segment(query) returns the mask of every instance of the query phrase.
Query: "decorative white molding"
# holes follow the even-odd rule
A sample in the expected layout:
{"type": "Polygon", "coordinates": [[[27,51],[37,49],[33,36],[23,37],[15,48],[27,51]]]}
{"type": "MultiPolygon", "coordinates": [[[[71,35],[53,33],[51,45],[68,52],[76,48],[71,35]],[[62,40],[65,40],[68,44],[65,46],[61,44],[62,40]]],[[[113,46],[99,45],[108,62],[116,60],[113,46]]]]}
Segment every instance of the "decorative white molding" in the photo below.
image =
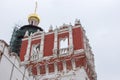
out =
{"type": "Polygon", "coordinates": [[[67,28],[65,29],[59,30],[58,34],[61,34],[66,33],[70,30],[67,28]]]}
{"type": "Polygon", "coordinates": [[[80,50],[74,50],[74,54],[79,54],[84,52],[86,50],[82,49],[78,49],[80,50]]]}
{"type": "Polygon", "coordinates": [[[72,54],[73,52],[73,39],[72,30],[72,26],[70,24],[69,29],[69,53],[72,54]]]}
{"type": "Polygon", "coordinates": [[[33,38],[38,35],[40,35],[44,32],[42,31],[41,31],[38,29],[37,31],[33,33],[33,38]]]}
{"type": "MultiPolygon", "coordinates": [[[[68,28],[62,29],[60,30],[56,28],[56,29],[52,31],[54,32],[49,32],[44,34],[47,35],[55,33],[55,32],[57,29],[57,33],[60,34],[66,33],[70,30],[68,28]]],[[[41,34],[36,35],[31,38],[35,38],[33,39],[31,40],[36,40],[40,39],[40,37],[42,33],[40,30],[40,32],[41,34]]],[[[78,25],[77,26],[73,26],[73,30],[74,29],[82,26],[78,25]]],[[[27,40],[29,39],[27,38],[23,38],[22,41],[27,40]]],[[[33,33],[36,34],[38,32],[33,33]]]]}
{"type": "Polygon", "coordinates": [[[73,26],[73,28],[79,28],[83,26],[80,25],[75,25],[77,26],[73,26]]]}
{"type": "Polygon", "coordinates": [[[69,54],[69,49],[67,48],[61,48],[63,49],[59,49],[59,55],[68,54],[69,54]]]}
{"type": "Polygon", "coordinates": [[[29,35],[28,29],[25,33],[24,37],[28,37],[29,35]]]}

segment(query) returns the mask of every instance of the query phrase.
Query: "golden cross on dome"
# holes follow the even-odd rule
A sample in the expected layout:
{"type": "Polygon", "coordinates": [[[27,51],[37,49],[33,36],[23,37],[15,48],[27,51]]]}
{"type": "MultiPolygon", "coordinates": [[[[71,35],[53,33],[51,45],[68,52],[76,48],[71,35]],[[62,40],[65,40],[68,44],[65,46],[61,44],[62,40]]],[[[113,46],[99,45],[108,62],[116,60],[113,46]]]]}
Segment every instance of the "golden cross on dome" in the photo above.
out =
{"type": "Polygon", "coordinates": [[[38,4],[36,0],[35,11],[34,12],[36,13],[38,5],[36,4],[38,4]]]}

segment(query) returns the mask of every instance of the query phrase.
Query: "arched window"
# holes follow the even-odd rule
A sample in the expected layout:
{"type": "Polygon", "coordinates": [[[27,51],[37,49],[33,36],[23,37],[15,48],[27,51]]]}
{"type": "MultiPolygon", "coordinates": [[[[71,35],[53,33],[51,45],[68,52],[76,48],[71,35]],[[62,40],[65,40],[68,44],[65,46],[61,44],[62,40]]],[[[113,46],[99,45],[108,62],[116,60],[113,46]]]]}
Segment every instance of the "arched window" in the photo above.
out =
{"type": "Polygon", "coordinates": [[[33,44],[32,47],[31,56],[31,60],[35,60],[39,58],[38,55],[40,52],[40,44],[33,44]]]}

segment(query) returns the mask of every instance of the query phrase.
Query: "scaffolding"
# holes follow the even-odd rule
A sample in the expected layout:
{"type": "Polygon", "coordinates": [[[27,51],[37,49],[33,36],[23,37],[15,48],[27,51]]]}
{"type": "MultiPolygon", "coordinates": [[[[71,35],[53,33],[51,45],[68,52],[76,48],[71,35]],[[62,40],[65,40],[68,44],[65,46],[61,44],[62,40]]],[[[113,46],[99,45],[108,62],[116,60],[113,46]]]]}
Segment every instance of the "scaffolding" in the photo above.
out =
{"type": "Polygon", "coordinates": [[[27,30],[29,33],[29,35],[32,33],[36,32],[38,30],[43,31],[43,29],[39,27],[32,25],[26,25],[20,28],[16,27],[15,27],[13,31],[12,37],[10,43],[10,48],[11,52],[15,52],[19,57],[20,48],[21,48],[22,39],[23,39],[26,32],[27,30]]]}

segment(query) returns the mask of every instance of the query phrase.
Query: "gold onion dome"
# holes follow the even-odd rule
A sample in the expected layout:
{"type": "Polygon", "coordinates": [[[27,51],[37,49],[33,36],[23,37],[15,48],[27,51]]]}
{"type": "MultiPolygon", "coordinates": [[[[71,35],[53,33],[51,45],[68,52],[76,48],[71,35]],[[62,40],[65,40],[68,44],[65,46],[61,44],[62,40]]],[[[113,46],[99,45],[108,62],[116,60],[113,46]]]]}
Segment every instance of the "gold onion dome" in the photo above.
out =
{"type": "Polygon", "coordinates": [[[29,24],[33,25],[37,25],[36,26],[40,23],[40,18],[38,14],[36,14],[37,8],[37,1],[36,3],[35,9],[34,13],[33,13],[28,16],[28,20],[29,24]]]}
{"type": "Polygon", "coordinates": [[[40,18],[38,14],[34,13],[32,15],[31,13],[28,17],[28,22],[31,22],[29,21],[33,19],[37,21],[38,21],[38,24],[40,22],[40,18]]]}

